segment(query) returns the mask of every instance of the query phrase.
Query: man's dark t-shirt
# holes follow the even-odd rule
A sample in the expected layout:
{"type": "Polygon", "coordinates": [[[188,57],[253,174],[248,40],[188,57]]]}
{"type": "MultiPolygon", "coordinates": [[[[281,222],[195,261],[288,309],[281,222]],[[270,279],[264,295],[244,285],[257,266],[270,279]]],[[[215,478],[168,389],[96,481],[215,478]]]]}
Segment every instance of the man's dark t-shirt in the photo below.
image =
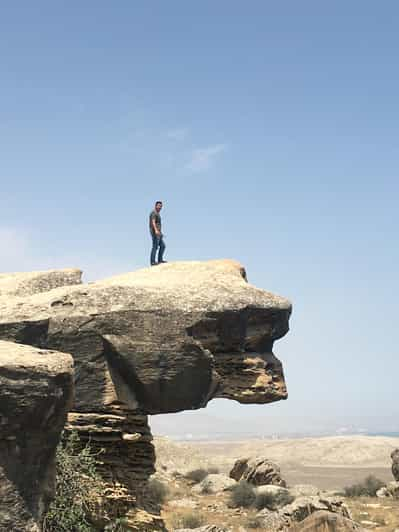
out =
{"type": "Polygon", "coordinates": [[[153,220],[155,220],[155,224],[159,232],[161,232],[161,217],[159,213],[157,211],[153,210],[150,214],[149,219],[149,223],[150,231],[152,235],[155,235],[155,232],[153,226],[153,220]]]}

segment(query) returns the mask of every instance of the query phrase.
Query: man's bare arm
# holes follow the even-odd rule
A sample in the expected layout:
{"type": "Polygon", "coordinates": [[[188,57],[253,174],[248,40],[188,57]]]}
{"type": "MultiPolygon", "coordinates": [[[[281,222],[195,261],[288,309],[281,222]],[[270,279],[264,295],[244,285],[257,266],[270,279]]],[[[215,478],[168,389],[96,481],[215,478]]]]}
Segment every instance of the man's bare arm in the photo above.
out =
{"type": "Polygon", "coordinates": [[[156,217],[152,217],[151,221],[152,225],[154,231],[157,236],[160,236],[160,232],[157,227],[156,225],[155,218],[156,217]]]}

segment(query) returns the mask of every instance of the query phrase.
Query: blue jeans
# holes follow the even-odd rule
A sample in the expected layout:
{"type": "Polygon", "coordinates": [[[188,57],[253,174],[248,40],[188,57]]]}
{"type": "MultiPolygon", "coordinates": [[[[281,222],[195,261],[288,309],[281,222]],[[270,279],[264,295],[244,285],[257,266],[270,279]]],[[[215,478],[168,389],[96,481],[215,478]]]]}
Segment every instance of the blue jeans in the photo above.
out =
{"type": "Polygon", "coordinates": [[[151,265],[156,264],[156,253],[158,248],[159,248],[158,255],[158,263],[163,261],[163,255],[166,247],[163,239],[163,235],[159,236],[152,234],[152,246],[151,255],[150,259],[151,265]]]}

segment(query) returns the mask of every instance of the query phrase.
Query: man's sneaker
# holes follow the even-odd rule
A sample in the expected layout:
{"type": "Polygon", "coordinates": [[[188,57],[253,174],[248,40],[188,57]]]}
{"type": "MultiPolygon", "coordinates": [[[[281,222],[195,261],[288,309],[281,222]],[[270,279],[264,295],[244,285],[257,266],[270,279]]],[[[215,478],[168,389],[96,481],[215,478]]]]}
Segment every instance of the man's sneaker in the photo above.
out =
{"type": "Polygon", "coordinates": [[[158,262],[158,264],[167,263],[167,261],[163,260],[162,260],[158,262]]]}

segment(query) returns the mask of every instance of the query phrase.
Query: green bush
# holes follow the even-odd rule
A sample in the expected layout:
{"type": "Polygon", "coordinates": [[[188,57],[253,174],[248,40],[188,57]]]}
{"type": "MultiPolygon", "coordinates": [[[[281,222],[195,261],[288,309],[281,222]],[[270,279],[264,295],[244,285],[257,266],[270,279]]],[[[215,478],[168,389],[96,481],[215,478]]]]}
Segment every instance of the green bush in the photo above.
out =
{"type": "Polygon", "coordinates": [[[254,502],[256,498],[256,494],[254,489],[252,485],[247,482],[242,480],[232,488],[230,495],[229,506],[234,508],[241,507],[250,507],[254,502]]]}
{"type": "Polygon", "coordinates": [[[354,497],[369,496],[373,497],[376,495],[376,491],[386,484],[371,474],[360,483],[355,484],[348,486],[344,488],[344,495],[347,497],[354,497]]]}
{"type": "Polygon", "coordinates": [[[198,483],[208,476],[208,471],[202,468],[198,468],[198,469],[193,470],[185,474],[185,478],[195,483],[198,483]]]}
{"type": "Polygon", "coordinates": [[[87,518],[90,493],[95,490],[100,494],[102,490],[101,482],[96,472],[95,463],[95,458],[88,444],[82,449],[77,433],[72,433],[60,443],[56,452],[56,494],[45,517],[43,527],[44,532],[91,532],[93,528],[87,518]]]}
{"type": "Polygon", "coordinates": [[[268,493],[261,493],[257,494],[254,502],[254,506],[259,510],[266,508],[270,510],[275,510],[291,503],[296,499],[292,495],[286,492],[281,492],[276,494],[268,493]]]}
{"type": "Polygon", "coordinates": [[[151,499],[155,503],[160,505],[164,503],[169,493],[169,489],[167,485],[156,479],[152,479],[148,482],[147,489],[147,494],[151,499]]]}

